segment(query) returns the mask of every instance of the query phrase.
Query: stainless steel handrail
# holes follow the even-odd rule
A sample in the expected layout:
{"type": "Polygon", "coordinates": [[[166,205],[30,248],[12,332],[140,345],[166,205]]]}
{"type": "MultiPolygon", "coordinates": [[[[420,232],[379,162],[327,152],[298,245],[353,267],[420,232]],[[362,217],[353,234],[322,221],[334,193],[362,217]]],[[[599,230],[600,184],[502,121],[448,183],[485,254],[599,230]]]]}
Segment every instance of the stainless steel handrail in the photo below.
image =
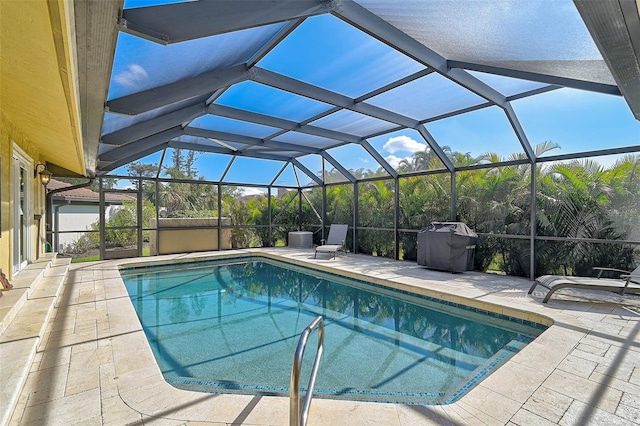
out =
{"type": "Polygon", "coordinates": [[[324,325],[322,316],[318,316],[304,329],[301,335],[295,352],[292,366],[290,386],[290,426],[305,426],[307,422],[309,410],[323,348],[324,325]],[[300,376],[305,349],[310,333],[318,326],[318,347],[304,401],[303,407],[300,409],[300,376]]]}

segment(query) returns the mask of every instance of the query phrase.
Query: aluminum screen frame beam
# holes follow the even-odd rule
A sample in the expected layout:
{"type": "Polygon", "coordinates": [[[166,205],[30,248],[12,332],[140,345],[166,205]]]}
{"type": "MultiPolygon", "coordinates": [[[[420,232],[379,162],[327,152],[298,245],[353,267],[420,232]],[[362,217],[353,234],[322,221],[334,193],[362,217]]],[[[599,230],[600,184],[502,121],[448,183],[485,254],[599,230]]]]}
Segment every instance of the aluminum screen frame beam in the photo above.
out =
{"type": "Polygon", "coordinates": [[[601,83],[591,82],[546,74],[542,74],[528,71],[524,71],[482,64],[475,63],[456,60],[447,60],[449,68],[463,69],[493,74],[500,75],[507,77],[539,82],[555,86],[559,86],[566,87],[593,92],[615,95],[621,95],[618,86],[601,83]]]}
{"type": "Polygon", "coordinates": [[[304,173],[319,186],[323,186],[324,184],[323,180],[319,178],[310,170],[305,166],[298,160],[294,158],[290,160],[292,161],[291,162],[295,167],[299,169],[304,173]]]}
{"type": "MultiPolygon", "coordinates": [[[[100,161],[114,162],[124,157],[130,158],[153,147],[158,146],[176,137],[178,137],[184,134],[183,129],[179,126],[177,126],[172,128],[128,144],[120,146],[104,153],[99,156],[100,161]]],[[[136,157],[133,161],[137,159],[136,157]]]]}
{"type": "MultiPolygon", "coordinates": [[[[268,140],[237,134],[201,128],[185,127],[182,134],[209,139],[217,139],[229,142],[243,144],[245,146],[234,151],[229,150],[225,152],[231,155],[243,152],[251,147],[263,147],[269,150],[283,150],[299,152],[300,155],[313,154],[320,154],[324,149],[305,146],[292,143],[268,140]]],[[[184,142],[186,147],[188,147],[189,142],[184,142]]],[[[194,148],[198,145],[192,145],[194,148]]]]}
{"type": "MultiPolygon", "coordinates": [[[[423,64],[432,68],[444,77],[497,105],[504,110],[521,145],[526,154],[531,160],[535,162],[535,154],[525,133],[521,131],[519,121],[508,104],[505,96],[498,92],[490,86],[459,68],[450,68],[447,59],[417,41],[358,4],[351,0],[340,0],[340,5],[336,7],[333,13],[338,17],[375,38],[423,64]]],[[[414,129],[418,126],[410,126],[414,129]]]]}
{"type": "Polygon", "coordinates": [[[122,166],[159,151],[164,149],[168,147],[169,142],[167,141],[143,151],[130,156],[122,158],[112,163],[103,166],[101,160],[98,161],[99,170],[96,174],[101,176],[122,166]]]}
{"type": "Polygon", "coordinates": [[[135,115],[185,100],[203,95],[212,95],[216,90],[248,80],[249,71],[243,63],[233,67],[207,72],[194,77],[177,81],[166,85],[107,101],[105,111],[110,112],[129,115],[135,115]]]}
{"type": "MultiPolygon", "coordinates": [[[[208,108],[208,113],[214,115],[267,126],[276,128],[285,131],[293,131],[344,142],[357,143],[362,139],[358,136],[347,133],[332,130],[306,124],[301,124],[297,122],[248,111],[221,105],[211,104],[208,108]]],[[[273,137],[278,137],[273,135],[265,139],[273,137]]]]}
{"type": "Polygon", "coordinates": [[[361,103],[355,103],[354,99],[280,74],[264,69],[255,66],[250,72],[250,79],[255,82],[322,102],[327,104],[356,112],[409,128],[414,128],[419,124],[417,120],[411,119],[403,115],[392,112],[372,105],[361,103]]]}
{"type": "Polygon", "coordinates": [[[206,114],[207,109],[204,104],[200,103],[169,113],[119,130],[103,136],[101,142],[110,145],[123,145],[152,135],[189,121],[206,114]]]}
{"type": "Polygon", "coordinates": [[[365,138],[359,143],[379,164],[391,177],[395,179],[398,177],[398,173],[380,154],[365,138]]]}
{"type": "Polygon", "coordinates": [[[322,0],[283,0],[266,2],[261,0],[217,0],[211,1],[187,2],[129,9],[125,9],[118,21],[118,27],[121,31],[162,44],[169,44],[281,22],[327,13],[332,7],[332,3],[322,0]]]}
{"type": "Polygon", "coordinates": [[[383,93],[394,89],[403,85],[419,79],[435,72],[432,68],[427,67],[422,70],[378,88],[357,98],[353,99],[355,103],[359,103],[383,93]]]}
{"type": "MultiPolygon", "coordinates": [[[[276,183],[277,181],[287,168],[289,166],[290,162],[286,162],[288,163],[285,163],[278,173],[276,173],[276,174],[269,184],[269,192],[271,191],[271,187],[276,186],[277,186],[276,183]]],[[[267,210],[270,210],[270,206],[269,209],[267,210]]]]}
{"type": "Polygon", "coordinates": [[[282,29],[275,35],[263,46],[248,59],[245,64],[247,68],[251,68],[271,51],[275,48],[290,34],[301,24],[304,22],[304,19],[297,19],[290,22],[282,29]]]}
{"type": "MultiPolygon", "coordinates": [[[[319,154],[337,170],[347,178],[349,182],[354,183],[358,180],[353,175],[353,174],[343,166],[341,165],[339,161],[335,159],[335,158],[325,151],[319,154]]],[[[324,175],[323,178],[324,181],[324,175]]]]}
{"type": "Polygon", "coordinates": [[[301,156],[309,154],[314,154],[321,155],[324,149],[299,145],[290,143],[274,141],[263,141],[263,143],[257,146],[262,146],[268,149],[276,150],[280,150],[295,151],[299,152],[301,156]]]}
{"type": "Polygon", "coordinates": [[[539,163],[543,162],[558,161],[589,158],[611,155],[630,154],[635,154],[640,153],[640,145],[634,145],[632,146],[622,147],[579,152],[555,155],[551,156],[542,156],[537,158],[539,163]]]}
{"type": "Polygon", "coordinates": [[[442,148],[435,140],[435,139],[424,125],[420,125],[417,130],[441,161],[448,171],[452,173],[455,171],[455,167],[452,162],[444,152],[442,148]]]}
{"type": "Polygon", "coordinates": [[[286,156],[280,156],[275,154],[271,154],[259,152],[251,155],[248,155],[238,151],[232,152],[222,147],[199,145],[195,147],[191,143],[172,140],[168,142],[168,147],[170,148],[187,150],[212,153],[226,155],[233,157],[258,158],[268,160],[287,162],[291,160],[291,158],[286,156]]]}
{"type": "Polygon", "coordinates": [[[218,139],[225,141],[247,145],[260,145],[263,143],[262,139],[248,136],[201,128],[189,127],[184,127],[184,134],[186,135],[210,139],[218,139]]]}

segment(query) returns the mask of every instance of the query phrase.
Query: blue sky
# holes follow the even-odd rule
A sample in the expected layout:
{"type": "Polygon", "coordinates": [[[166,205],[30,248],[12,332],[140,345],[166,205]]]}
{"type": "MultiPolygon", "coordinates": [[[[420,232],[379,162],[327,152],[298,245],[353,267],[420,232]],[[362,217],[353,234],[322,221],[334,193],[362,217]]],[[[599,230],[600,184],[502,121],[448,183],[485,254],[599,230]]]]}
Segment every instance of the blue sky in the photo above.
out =
{"type": "MultiPolygon", "coordinates": [[[[319,86],[351,98],[356,98],[372,90],[426,68],[329,14],[308,19],[258,63],[260,67],[319,86]]],[[[571,89],[559,89],[540,95],[514,101],[512,104],[531,146],[550,140],[561,147],[546,155],[637,145],[640,141],[640,123],[633,118],[624,100],[618,96],[598,94],[571,89]]],[[[271,26],[171,45],[163,46],[125,34],[120,35],[110,90],[110,99],[154,87],[209,70],[232,66],[248,59],[257,46],[266,41],[281,28],[281,23],[271,26]],[[180,52],[176,59],[172,52],[180,52]]],[[[496,106],[426,124],[427,129],[441,145],[475,156],[488,152],[498,153],[504,158],[515,152],[521,152],[521,146],[504,112],[496,106]]],[[[483,99],[437,74],[433,73],[413,83],[367,100],[371,104],[419,119],[446,113],[456,109],[481,103],[483,99]]],[[[304,120],[330,109],[330,105],[251,82],[244,82],[231,87],[216,103],[296,121],[304,120]]],[[[401,130],[370,138],[369,142],[394,168],[401,160],[428,146],[415,130],[401,130]]],[[[381,132],[394,126],[348,111],[326,117],[310,124],[355,134],[362,129],[374,129],[381,132]]],[[[262,168],[253,161],[241,160],[231,168],[228,180],[244,179],[267,184],[279,172],[281,164],[268,161],[262,168]]],[[[328,152],[349,169],[378,169],[378,164],[360,146],[348,145],[328,152]]],[[[540,83],[530,82],[473,72],[474,76],[491,84],[506,95],[538,87],[540,83]]],[[[216,180],[230,158],[201,153],[196,167],[205,178],[216,180]]],[[[191,125],[220,129],[238,124],[206,117],[191,125]]],[[[319,171],[321,160],[313,155],[299,160],[315,172],[319,171]]],[[[293,170],[289,168],[278,178],[278,183],[295,185],[293,170]]],[[[127,0],[124,7],[163,3],[158,1],[127,0]]],[[[251,131],[259,137],[270,129],[254,127],[251,131]]],[[[159,160],[159,153],[143,160],[150,163],[159,160]]],[[[595,160],[607,165],[615,159],[608,157],[595,160]]],[[[296,136],[292,134],[281,136],[284,142],[296,136]]]]}

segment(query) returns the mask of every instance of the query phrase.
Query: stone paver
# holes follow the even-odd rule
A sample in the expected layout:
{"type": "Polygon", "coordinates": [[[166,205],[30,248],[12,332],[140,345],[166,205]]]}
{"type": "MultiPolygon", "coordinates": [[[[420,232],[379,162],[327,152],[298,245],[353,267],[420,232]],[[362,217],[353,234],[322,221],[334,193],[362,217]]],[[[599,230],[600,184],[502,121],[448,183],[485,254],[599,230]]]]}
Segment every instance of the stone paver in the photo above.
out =
{"type": "Polygon", "coordinates": [[[391,281],[397,286],[455,301],[468,300],[469,304],[531,320],[546,318],[553,326],[456,403],[444,406],[409,406],[314,399],[309,419],[309,425],[543,425],[551,424],[570,425],[586,424],[628,425],[640,422],[640,297],[601,293],[580,292],[557,294],[548,304],[542,305],[543,290],[527,296],[530,282],[524,279],[471,272],[455,275],[419,268],[416,263],[353,255],[340,255],[334,260],[313,258],[313,251],[279,248],[216,253],[166,256],[140,259],[73,264],[31,369],[9,425],[124,425],[128,424],[218,426],[233,424],[262,425],[288,425],[288,398],[243,395],[212,395],[174,389],[163,380],[117,270],[118,265],[145,262],[162,262],[255,252],[287,257],[299,264],[308,264],[349,275],[362,274],[391,281]]]}
{"type": "Polygon", "coordinates": [[[539,388],[534,393],[527,401],[524,405],[523,408],[553,423],[559,422],[567,411],[573,400],[572,398],[548,388],[543,385],[539,388]]]}

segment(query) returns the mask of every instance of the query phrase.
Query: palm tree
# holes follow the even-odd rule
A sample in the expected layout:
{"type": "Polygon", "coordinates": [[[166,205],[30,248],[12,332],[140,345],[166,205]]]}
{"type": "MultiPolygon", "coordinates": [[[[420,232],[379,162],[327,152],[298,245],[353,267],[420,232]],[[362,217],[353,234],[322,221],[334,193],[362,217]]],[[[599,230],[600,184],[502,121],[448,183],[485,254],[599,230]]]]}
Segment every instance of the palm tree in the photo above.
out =
{"type": "MultiPolygon", "coordinates": [[[[359,226],[378,228],[394,228],[395,198],[393,180],[385,180],[368,181],[361,185],[359,191],[359,226]]],[[[358,246],[363,252],[383,256],[394,256],[394,237],[389,235],[388,231],[375,231],[372,230],[359,233],[358,246]]]]}
{"type": "MultiPolygon", "coordinates": [[[[637,183],[637,167],[638,159],[631,156],[618,161],[608,169],[591,160],[574,161],[554,164],[546,168],[539,185],[540,232],[546,235],[586,239],[626,239],[637,225],[638,215],[637,199],[639,194],[637,183]]],[[[564,268],[560,271],[584,275],[593,274],[592,267],[602,265],[612,266],[624,269],[631,267],[633,263],[633,247],[609,244],[599,244],[586,241],[563,243],[561,249],[556,248],[556,255],[560,249],[564,265],[555,265],[555,269],[564,268]]]]}

